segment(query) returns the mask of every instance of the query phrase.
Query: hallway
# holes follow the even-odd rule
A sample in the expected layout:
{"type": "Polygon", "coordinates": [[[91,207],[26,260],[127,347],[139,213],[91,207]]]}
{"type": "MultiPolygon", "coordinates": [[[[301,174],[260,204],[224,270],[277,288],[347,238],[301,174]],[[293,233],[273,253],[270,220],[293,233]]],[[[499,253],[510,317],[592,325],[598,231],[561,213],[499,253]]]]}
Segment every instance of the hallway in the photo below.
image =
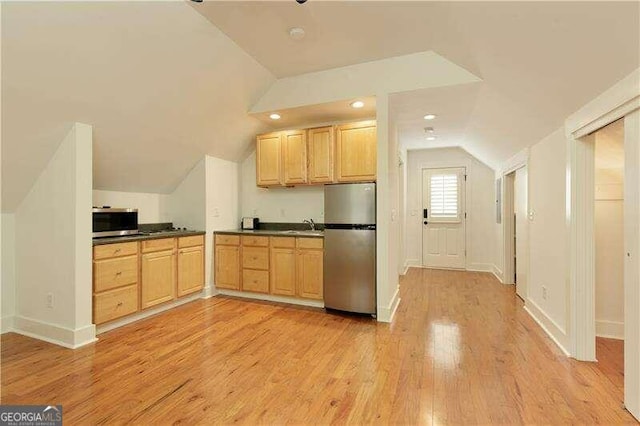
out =
{"type": "Polygon", "coordinates": [[[307,424],[346,423],[411,424],[636,423],[622,407],[622,392],[595,363],[582,363],[566,358],[526,313],[512,286],[501,285],[491,274],[483,273],[413,269],[401,281],[401,303],[392,326],[373,322],[369,318],[327,314],[321,310],[221,297],[198,301],[101,335],[96,344],[73,351],[11,333],[2,336],[2,404],[63,404],[65,423],[183,423],[307,424]]]}

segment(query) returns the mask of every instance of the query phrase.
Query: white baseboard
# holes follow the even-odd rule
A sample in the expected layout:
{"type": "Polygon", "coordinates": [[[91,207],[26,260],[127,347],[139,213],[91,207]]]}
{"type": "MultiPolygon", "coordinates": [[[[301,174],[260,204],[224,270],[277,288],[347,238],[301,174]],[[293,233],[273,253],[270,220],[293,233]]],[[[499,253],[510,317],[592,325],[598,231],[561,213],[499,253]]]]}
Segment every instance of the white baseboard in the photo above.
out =
{"type": "Polygon", "coordinates": [[[223,289],[219,289],[217,294],[221,295],[258,300],[290,304],[320,308],[324,308],[324,302],[310,299],[300,299],[291,297],[245,292],[223,289]]]}
{"type": "Polygon", "coordinates": [[[216,287],[208,286],[204,288],[201,294],[201,298],[204,299],[209,299],[219,293],[218,292],[215,288],[216,287]]]}
{"type": "Polygon", "coordinates": [[[596,336],[601,337],[613,339],[624,340],[624,322],[619,322],[603,320],[596,320],[596,336]]]}
{"type": "Polygon", "coordinates": [[[393,318],[394,317],[400,302],[399,293],[399,288],[397,287],[393,297],[387,307],[378,307],[377,318],[377,322],[383,322],[388,323],[392,322],[393,318]]]}
{"type": "Polygon", "coordinates": [[[173,301],[151,309],[145,310],[118,320],[97,326],[97,335],[123,326],[174,308],[193,301],[202,298],[202,291],[173,301]]]}
{"type": "Polygon", "coordinates": [[[467,265],[466,269],[467,271],[480,272],[493,272],[494,265],[492,264],[478,263],[471,263],[467,265]]]}
{"type": "Polygon", "coordinates": [[[19,316],[15,316],[12,331],[25,336],[37,339],[68,348],[73,349],[92,343],[96,341],[96,333],[95,326],[92,324],[75,330],[54,324],[44,322],[30,318],[19,316]]]}
{"type": "Polygon", "coordinates": [[[422,267],[422,261],[419,259],[407,259],[405,263],[405,267],[407,268],[414,267],[422,267]]]}
{"type": "Polygon", "coordinates": [[[565,331],[561,328],[536,304],[532,300],[527,300],[524,309],[560,349],[567,357],[571,356],[569,351],[565,348],[568,346],[568,337],[565,331]]]}
{"type": "Polygon", "coordinates": [[[503,276],[503,271],[500,269],[495,265],[493,265],[492,274],[497,278],[499,282],[504,283],[503,276]]]}
{"type": "Polygon", "coordinates": [[[2,334],[13,331],[14,325],[14,316],[5,316],[0,319],[1,322],[0,327],[0,334],[2,334]]]}

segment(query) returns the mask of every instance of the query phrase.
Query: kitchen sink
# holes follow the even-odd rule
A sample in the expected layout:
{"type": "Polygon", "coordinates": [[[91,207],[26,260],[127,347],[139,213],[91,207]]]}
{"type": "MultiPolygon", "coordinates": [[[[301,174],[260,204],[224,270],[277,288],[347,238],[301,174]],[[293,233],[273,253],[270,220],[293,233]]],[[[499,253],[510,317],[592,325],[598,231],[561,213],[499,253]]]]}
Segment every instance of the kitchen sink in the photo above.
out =
{"type": "Polygon", "coordinates": [[[317,231],[307,230],[309,231],[303,230],[289,230],[285,231],[280,231],[280,233],[289,235],[308,236],[323,236],[323,232],[321,231],[317,231]]]}

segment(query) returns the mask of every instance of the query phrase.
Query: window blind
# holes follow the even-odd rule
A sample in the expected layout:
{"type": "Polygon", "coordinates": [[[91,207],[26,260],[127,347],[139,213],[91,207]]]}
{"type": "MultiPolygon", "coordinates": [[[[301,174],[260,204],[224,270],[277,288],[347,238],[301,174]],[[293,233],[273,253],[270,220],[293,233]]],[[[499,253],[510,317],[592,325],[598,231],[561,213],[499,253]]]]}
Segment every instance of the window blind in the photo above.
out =
{"type": "Polygon", "coordinates": [[[440,174],[431,176],[430,187],[430,199],[431,209],[430,216],[434,218],[453,218],[457,219],[459,217],[458,210],[458,174],[440,174]]]}

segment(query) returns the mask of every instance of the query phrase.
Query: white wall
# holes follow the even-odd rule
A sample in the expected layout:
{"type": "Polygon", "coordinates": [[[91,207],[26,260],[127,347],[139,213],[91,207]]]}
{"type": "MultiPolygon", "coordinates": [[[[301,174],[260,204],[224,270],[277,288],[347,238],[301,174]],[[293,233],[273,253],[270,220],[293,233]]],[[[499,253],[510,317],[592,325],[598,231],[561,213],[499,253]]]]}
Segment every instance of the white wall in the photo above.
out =
{"type": "Polygon", "coordinates": [[[92,127],[83,124],[75,123],[15,213],[15,255],[16,313],[14,321],[15,331],[74,348],[95,340],[95,328],[92,324],[91,309],[92,270],[91,227],[92,181],[92,127]],[[52,307],[47,305],[50,295],[53,299],[52,307]]]}
{"type": "Polygon", "coordinates": [[[568,286],[567,277],[568,265],[567,256],[566,191],[567,142],[563,126],[530,148],[529,165],[529,209],[533,216],[529,229],[529,254],[530,258],[527,306],[564,348],[568,348],[566,331],[568,314],[567,301],[568,286]],[[547,298],[543,297],[543,287],[546,288],[547,298]]]}
{"type": "Polygon", "coordinates": [[[175,227],[185,227],[189,229],[202,230],[206,230],[206,158],[203,157],[192,169],[172,193],[167,196],[165,200],[165,207],[161,211],[161,216],[168,218],[173,222],[175,227]]]}
{"type": "Polygon", "coordinates": [[[163,194],[130,192],[99,190],[93,190],[93,206],[102,206],[107,205],[112,207],[133,208],[138,208],[138,221],[142,224],[153,223],[170,222],[171,218],[167,216],[165,205],[168,195],[163,194]]]}
{"type": "MultiPolygon", "coordinates": [[[[296,223],[310,218],[319,223],[324,223],[324,190],[322,185],[316,186],[304,186],[285,188],[260,188],[256,186],[256,161],[255,151],[241,163],[241,180],[240,184],[241,196],[240,206],[241,210],[241,216],[258,216],[261,222],[285,222],[296,223]]],[[[239,227],[239,221],[234,227],[239,227]]]]}
{"type": "Polygon", "coordinates": [[[443,148],[439,149],[412,150],[408,151],[407,172],[407,218],[405,239],[407,246],[407,264],[417,266],[422,265],[422,168],[459,167],[466,167],[468,178],[466,184],[467,225],[466,232],[467,260],[467,269],[486,271],[493,271],[495,257],[495,230],[494,185],[495,171],[490,168],[462,149],[458,148],[443,148]]]}
{"type": "Polygon", "coordinates": [[[205,273],[205,296],[211,294],[215,279],[213,268],[214,257],[213,248],[213,232],[220,230],[237,229],[239,225],[239,202],[240,198],[239,189],[239,176],[240,164],[207,156],[205,160],[206,164],[206,249],[207,254],[205,273]]]}
{"type": "Polygon", "coordinates": [[[1,332],[5,332],[11,329],[13,324],[13,317],[15,313],[15,294],[16,290],[15,283],[15,214],[3,213],[1,217],[1,221],[2,231],[1,235],[2,241],[1,256],[1,275],[2,279],[1,290],[2,328],[1,332]]]}

